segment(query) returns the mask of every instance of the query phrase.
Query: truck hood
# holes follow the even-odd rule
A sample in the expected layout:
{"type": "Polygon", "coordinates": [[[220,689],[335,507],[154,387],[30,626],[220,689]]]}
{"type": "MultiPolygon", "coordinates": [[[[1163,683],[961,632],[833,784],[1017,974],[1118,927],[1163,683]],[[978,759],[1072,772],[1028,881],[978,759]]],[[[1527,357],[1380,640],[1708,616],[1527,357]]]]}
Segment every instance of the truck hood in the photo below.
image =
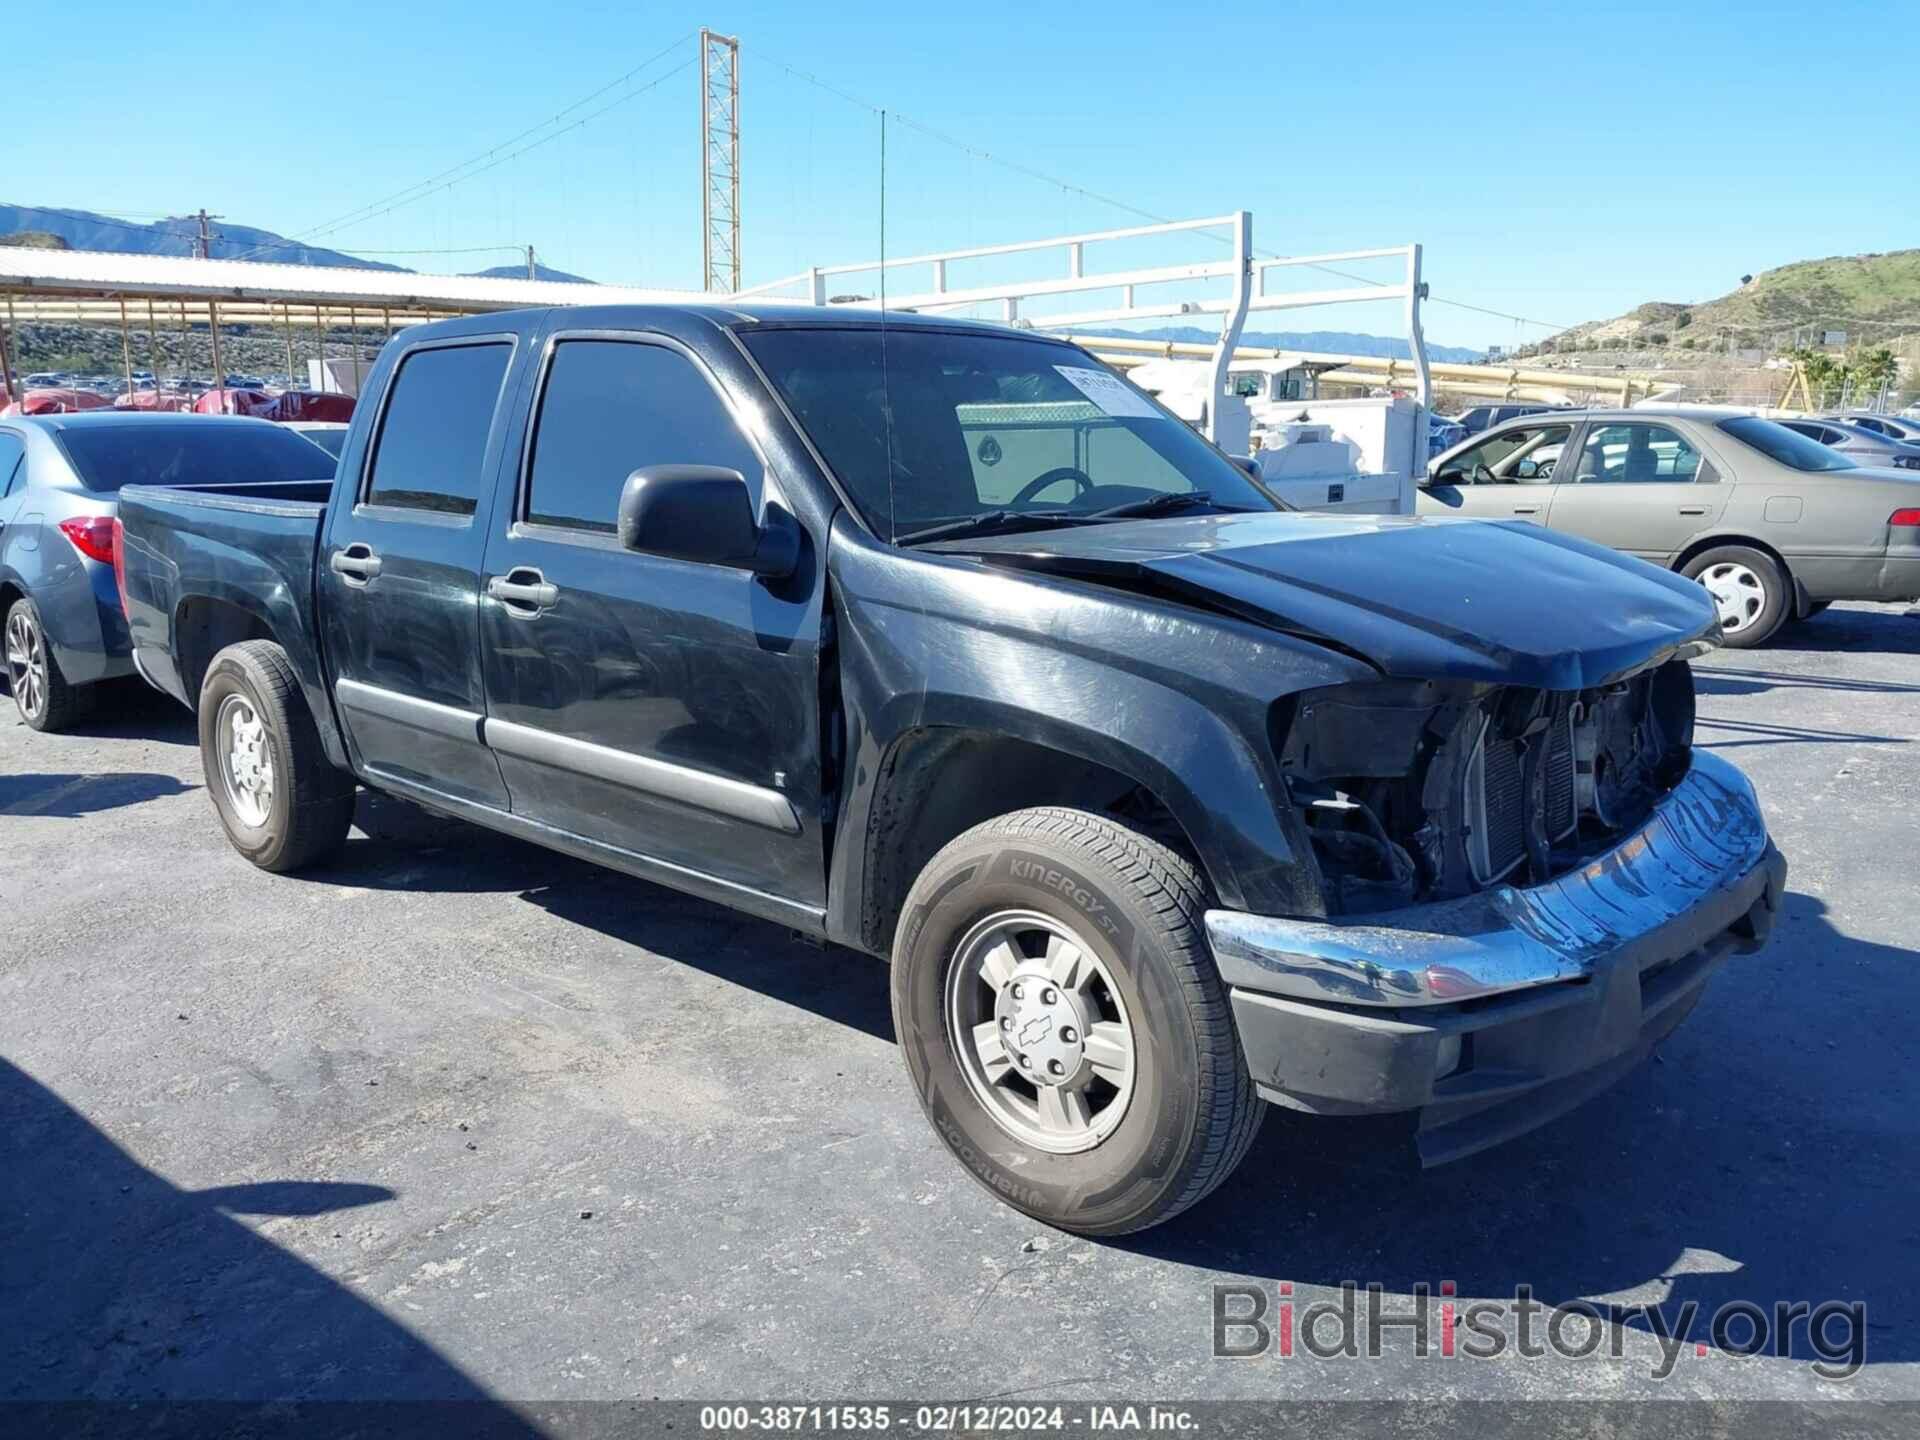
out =
{"type": "Polygon", "coordinates": [[[1223,612],[1359,656],[1392,677],[1461,678],[1568,691],[1603,685],[1679,653],[1697,653],[1718,643],[1717,612],[1701,586],[1623,554],[1524,523],[1454,519],[1286,513],[1161,518],[956,541],[932,548],[971,555],[988,564],[1087,581],[1223,612]]]}

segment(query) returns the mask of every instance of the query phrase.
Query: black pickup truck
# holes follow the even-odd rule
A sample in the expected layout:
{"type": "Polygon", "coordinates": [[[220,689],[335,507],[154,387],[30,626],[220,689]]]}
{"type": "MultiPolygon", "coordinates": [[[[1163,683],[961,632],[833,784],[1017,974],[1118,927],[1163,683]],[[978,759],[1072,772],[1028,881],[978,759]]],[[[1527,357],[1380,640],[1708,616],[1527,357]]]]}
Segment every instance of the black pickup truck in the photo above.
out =
{"type": "Polygon", "coordinates": [[[372,373],[330,490],[123,491],[119,562],[136,658],[147,679],[197,711],[209,792],[235,847],[269,871],[315,864],[342,845],[361,784],[889,959],[902,1058],[937,1133],[974,1175],[1014,1205],[1067,1229],[1113,1235],[1163,1221],[1217,1187],[1247,1151],[1266,1102],[1334,1116],[1403,1112],[1427,1162],[1465,1155],[1561,1112],[1618,1076],[1681,1021],[1725,955],[1763,943],[1786,873],[1746,779],[1693,744],[1692,658],[1716,643],[1715,607],[1699,586],[1619,554],[1523,524],[1288,513],[1235,463],[1072,344],[996,327],[835,309],[656,307],[510,313],[436,323],[397,336],[372,373]]]}

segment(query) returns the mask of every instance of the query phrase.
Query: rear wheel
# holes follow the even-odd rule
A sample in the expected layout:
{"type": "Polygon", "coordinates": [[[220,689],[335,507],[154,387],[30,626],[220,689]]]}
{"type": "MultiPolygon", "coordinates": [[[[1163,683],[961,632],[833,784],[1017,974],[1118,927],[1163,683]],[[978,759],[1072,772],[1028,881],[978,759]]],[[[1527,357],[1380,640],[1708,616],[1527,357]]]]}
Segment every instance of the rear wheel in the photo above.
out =
{"type": "Polygon", "coordinates": [[[1701,583],[1712,597],[1719,615],[1724,643],[1730,648],[1752,648],[1762,644],[1774,634],[1790,611],[1789,587],[1781,567],[1767,554],[1744,546],[1725,546],[1705,551],[1686,565],[1683,574],[1701,583]]]}
{"type": "Polygon", "coordinates": [[[51,733],[65,729],[87,709],[88,688],[68,683],[50,646],[37,608],[31,600],[22,596],[9,609],[4,620],[4,657],[11,693],[23,721],[34,730],[51,733]]]}
{"type": "Polygon", "coordinates": [[[939,852],[915,881],[904,908],[894,950],[893,1005],[903,1056],[927,1114],[944,1143],[983,1185],[1028,1214],[1067,1230],[1109,1236],[1147,1228],[1197,1203],[1229,1175],[1249,1149],[1264,1111],[1246,1074],[1225,990],[1203,939],[1204,885],[1193,867],[1173,851],[1103,816],[1050,807],[1017,812],[974,827],[939,852]]]}
{"type": "Polygon", "coordinates": [[[208,788],[231,844],[256,866],[275,872],[293,871],[328,857],[343,844],[354,812],[355,781],[329,761],[283,649],[270,641],[249,641],[222,649],[209,667],[201,689],[199,707],[200,744],[208,788]]]}

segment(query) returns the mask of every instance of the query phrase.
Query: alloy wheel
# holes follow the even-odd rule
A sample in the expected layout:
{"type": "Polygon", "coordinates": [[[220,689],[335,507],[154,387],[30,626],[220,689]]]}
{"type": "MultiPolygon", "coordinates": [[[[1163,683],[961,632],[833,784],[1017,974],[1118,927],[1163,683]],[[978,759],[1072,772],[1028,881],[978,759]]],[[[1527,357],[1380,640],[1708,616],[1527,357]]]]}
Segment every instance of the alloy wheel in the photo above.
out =
{"type": "Polygon", "coordinates": [[[216,723],[223,786],[230,806],[244,824],[256,828],[266,824],[272,809],[274,777],[272,750],[265,727],[246,695],[230,694],[223,700],[216,723]]]}
{"type": "Polygon", "coordinates": [[[10,687],[17,704],[26,715],[36,719],[42,714],[48,698],[47,659],[44,640],[36,623],[24,605],[15,605],[6,625],[5,654],[10,687]]]}
{"type": "Polygon", "coordinates": [[[1063,1155],[1097,1147],[1119,1126],[1133,1093],[1138,1059],[1135,1031],[1114,978],[1089,944],[1063,923],[1035,911],[994,913],[976,924],[959,943],[947,973],[945,1011],[951,1045],[970,1091],[992,1118],[1013,1137],[1039,1150],[1063,1155]]]}

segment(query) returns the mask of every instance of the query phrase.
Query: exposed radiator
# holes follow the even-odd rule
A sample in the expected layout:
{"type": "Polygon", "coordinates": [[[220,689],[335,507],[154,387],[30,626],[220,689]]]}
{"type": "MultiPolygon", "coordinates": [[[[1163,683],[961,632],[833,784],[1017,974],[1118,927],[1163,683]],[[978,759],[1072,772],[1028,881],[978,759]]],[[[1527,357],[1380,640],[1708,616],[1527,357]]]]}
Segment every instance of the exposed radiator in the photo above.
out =
{"type": "MultiPolygon", "coordinates": [[[[1480,883],[1490,883],[1506,875],[1526,857],[1528,800],[1526,791],[1525,742],[1496,737],[1489,726],[1483,733],[1469,782],[1478,792],[1470,797],[1470,813],[1476,822],[1475,866],[1480,883]]],[[[1569,710],[1561,710],[1536,742],[1547,747],[1540,761],[1540,801],[1548,840],[1560,840],[1577,825],[1572,717],[1569,710]]]]}

